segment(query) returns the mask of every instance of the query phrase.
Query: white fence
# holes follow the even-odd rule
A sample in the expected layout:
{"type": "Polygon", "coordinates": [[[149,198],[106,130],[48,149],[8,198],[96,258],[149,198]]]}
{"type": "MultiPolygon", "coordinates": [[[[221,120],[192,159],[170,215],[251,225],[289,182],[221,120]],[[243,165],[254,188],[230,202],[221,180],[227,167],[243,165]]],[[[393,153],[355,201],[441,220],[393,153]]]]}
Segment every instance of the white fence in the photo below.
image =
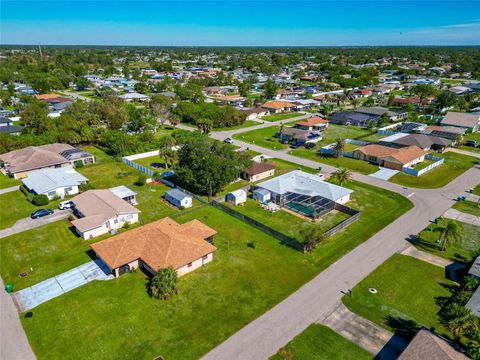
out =
{"type": "Polygon", "coordinates": [[[427,172],[435,168],[444,163],[444,158],[437,157],[430,154],[425,155],[425,159],[434,161],[435,162],[426,167],[419,170],[407,167],[402,167],[402,172],[406,173],[410,175],[418,177],[427,172]]]}

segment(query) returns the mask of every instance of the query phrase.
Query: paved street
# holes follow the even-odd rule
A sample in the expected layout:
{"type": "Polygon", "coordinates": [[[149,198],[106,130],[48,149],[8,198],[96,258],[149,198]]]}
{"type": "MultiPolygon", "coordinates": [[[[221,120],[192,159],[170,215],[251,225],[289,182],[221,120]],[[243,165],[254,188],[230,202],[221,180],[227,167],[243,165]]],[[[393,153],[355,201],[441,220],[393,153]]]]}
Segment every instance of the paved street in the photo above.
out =
{"type": "Polygon", "coordinates": [[[18,220],[12,227],[0,230],[0,238],[2,238],[18,233],[38,227],[53,222],[61,220],[67,218],[71,214],[71,210],[54,210],[54,214],[40,218],[36,219],[31,219],[30,217],[18,220]]]}

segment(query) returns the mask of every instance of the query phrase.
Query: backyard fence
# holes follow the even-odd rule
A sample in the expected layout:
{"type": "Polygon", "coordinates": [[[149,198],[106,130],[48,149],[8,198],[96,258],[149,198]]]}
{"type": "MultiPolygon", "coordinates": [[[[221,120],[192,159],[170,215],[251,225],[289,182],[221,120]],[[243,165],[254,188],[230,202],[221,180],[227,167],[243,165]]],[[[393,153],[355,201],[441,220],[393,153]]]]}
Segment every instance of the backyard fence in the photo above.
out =
{"type": "Polygon", "coordinates": [[[428,154],[426,156],[425,154],[425,159],[429,160],[434,161],[434,162],[426,167],[421,169],[417,169],[406,167],[402,167],[402,172],[406,173],[410,175],[418,177],[427,172],[435,168],[444,163],[444,158],[433,156],[435,155],[428,154]]]}
{"type": "MultiPolygon", "coordinates": [[[[335,143],[331,143],[320,148],[320,153],[326,155],[336,155],[336,151],[332,148],[335,146],[335,143]]],[[[345,142],[347,144],[351,144],[361,146],[367,145],[370,143],[369,142],[358,140],[350,139],[346,139],[345,142]]],[[[353,158],[353,153],[349,151],[343,153],[343,156],[346,157],[353,158]]]]}
{"type": "Polygon", "coordinates": [[[231,208],[214,200],[211,203],[211,205],[242,221],[248,224],[269,235],[274,237],[287,245],[303,252],[305,251],[305,246],[297,240],[273,229],[258,221],[248,216],[238,212],[231,208]]]}
{"type": "Polygon", "coordinates": [[[122,162],[126,164],[131,167],[135,168],[135,169],[140,171],[144,173],[150,177],[153,177],[154,173],[155,172],[146,167],[136,163],[130,160],[125,157],[122,157],[122,162]]]}
{"type": "Polygon", "coordinates": [[[334,227],[330,229],[324,233],[324,236],[327,237],[331,236],[339,232],[354,222],[358,220],[360,216],[360,212],[354,209],[345,206],[341,204],[335,203],[335,209],[342,212],[346,213],[351,216],[350,217],[334,227]]]}

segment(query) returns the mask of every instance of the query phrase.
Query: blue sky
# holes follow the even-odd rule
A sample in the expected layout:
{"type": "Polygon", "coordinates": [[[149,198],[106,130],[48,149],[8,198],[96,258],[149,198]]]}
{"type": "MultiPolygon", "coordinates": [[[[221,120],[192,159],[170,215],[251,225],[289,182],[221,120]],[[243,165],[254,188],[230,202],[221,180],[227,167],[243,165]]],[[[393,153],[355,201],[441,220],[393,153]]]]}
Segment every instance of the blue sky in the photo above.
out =
{"type": "Polygon", "coordinates": [[[343,46],[366,45],[480,45],[480,1],[452,1],[444,0],[416,1],[402,0],[363,1],[291,0],[269,1],[236,1],[232,0],[214,1],[152,1],[109,0],[97,1],[43,1],[1,0],[0,44],[115,45],[202,46],[343,46]]]}

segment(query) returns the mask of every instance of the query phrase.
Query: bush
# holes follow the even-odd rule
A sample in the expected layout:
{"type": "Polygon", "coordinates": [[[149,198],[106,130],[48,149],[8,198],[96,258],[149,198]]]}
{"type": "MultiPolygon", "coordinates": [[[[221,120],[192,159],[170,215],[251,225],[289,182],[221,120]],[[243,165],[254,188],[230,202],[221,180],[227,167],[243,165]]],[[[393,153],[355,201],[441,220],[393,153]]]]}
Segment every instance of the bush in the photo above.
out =
{"type": "Polygon", "coordinates": [[[37,206],[43,206],[48,204],[49,202],[49,197],[48,199],[47,195],[41,194],[39,195],[34,195],[32,199],[32,203],[37,206]]]}
{"type": "Polygon", "coordinates": [[[74,162],[74,167],[76,168],[80,168],[84,167],[84,164],[82,160],[78,160],[74,162]]]}
{"type": "Polygon", "coordinates": [[[22,193],[26,196],[27,196],[27,198],[30,193],[27,188],[23,185],[22,184],[19,188],[22,193]]]}
{"type": "Polygon", "coordinates": [[[80,192],[83,192],[88,190],[95,189],[95,187],[89,183],[84,183],[86,184],[81,184],[79,188],[80,192]]]}
{"type": "Polygon", "coordinates": [[[146,184],[147,176],[146,174],[142,173],[140,173],[135,183],[135,185],[140,186],[144,186],[146,184]]]}

